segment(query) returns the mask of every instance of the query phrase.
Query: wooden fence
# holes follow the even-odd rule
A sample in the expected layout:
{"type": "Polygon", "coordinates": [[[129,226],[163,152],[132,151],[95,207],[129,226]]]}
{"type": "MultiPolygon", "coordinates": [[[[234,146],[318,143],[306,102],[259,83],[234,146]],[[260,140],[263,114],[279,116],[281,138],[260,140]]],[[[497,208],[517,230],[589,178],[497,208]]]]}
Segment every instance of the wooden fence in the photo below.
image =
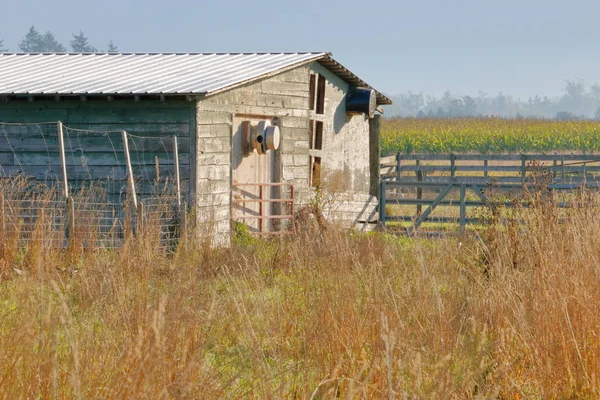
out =
{"type": "Polygon", "coordinates": [[[506,155],[462,154],[399,154],[381,159],[381,182],[379,193],[381,223],[384,227],[394,222],[402,229],[412,234],[427,224],[429,229],[447,229],[451,225],[458,226],[463,233],[468,224],[482,224],[487,223],[478,210],[482,208],[499,207],[527,206],[525,193],[543,190],[549,192],[561,193],[563,200],[556,201],[557,207],[569,207],[573,204],[564,196],[581,187],[597,189],[600,181],[600,155],[570,154],[510,154],[506,155]]]}

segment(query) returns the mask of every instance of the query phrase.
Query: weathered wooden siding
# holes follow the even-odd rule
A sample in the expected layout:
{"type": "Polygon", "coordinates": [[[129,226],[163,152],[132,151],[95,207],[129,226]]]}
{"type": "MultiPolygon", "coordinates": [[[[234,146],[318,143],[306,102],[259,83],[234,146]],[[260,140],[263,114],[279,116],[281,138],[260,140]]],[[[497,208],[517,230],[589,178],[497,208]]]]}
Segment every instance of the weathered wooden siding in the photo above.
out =
{"type": "MultiPolygon", "coordinates": [[[[191,166],[193,162],[190,157],[195,131],[195,102],[172,100],[161,102],[157,100],[117,100],[109,102],[104,99],[81,101],[67,99],[59,102],[48,100],[37,100],[30,103],[20,100],[0,104],[0,122],[36,123],[62,121],[67,128],[98,131],[118,131],[107,135],[74,131],[65,128],[65,144],[67,156],[67,172],[71,185],[75,187],[93,180],[111,178],[113,182],[109,189],[120,193],[112,193],[122,197],[126,174],[122,139],[119,131],[124,130],[133,135],[152,137],[177,135],[183,192],[188,193],[190,189],[189,181],[195,171],[191,166]]],[[[41,124],[37,126],[0,125],[0,164],[5,174],[24,172],[28,176],[51,183],[61,178],[60,159],[57,129],[55,124],[41,124]]],[[[155,155],[159,157],[159,172],[164,177],[174,170],[172,138],[160,139],[131,139],[130,144],[134,174],[139,182],[135,190],[142,196],[150,195],[153,187],[152,182],[156,177],[155,155]]]]}

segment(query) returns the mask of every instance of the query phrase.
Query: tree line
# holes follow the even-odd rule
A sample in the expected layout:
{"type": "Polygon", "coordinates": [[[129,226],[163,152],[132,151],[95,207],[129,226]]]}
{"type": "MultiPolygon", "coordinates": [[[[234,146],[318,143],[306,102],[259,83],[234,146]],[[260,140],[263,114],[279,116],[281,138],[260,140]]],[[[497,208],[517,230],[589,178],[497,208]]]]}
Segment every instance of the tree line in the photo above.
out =
{"type": "Polygon", "coordinates": [[[523,100],[501,92],[493,97],[481,92],[475,96],[453,94],[449,90],[439,97],[426,95],[420,93],[408,92],[390,97],[395,104],[386,108],[386,114],[392,116],[407,117],[450,118],[470,116],[491,116],[511,118],[530,117],[563,120],[594,119],[600,120],[600,84],[586,85],[584,81],[578,80],[567,80],[561,95],[553,97],[541,96],[537,95],[523,100]]]}
{"type": "MultiPolygon", "coordinates": [[[[67,52],[67,47],[56,39],[53,33],[49,31],[43,34],[37,31],[33,24],[25,36],[24,36],[19,44],[20,51],[25,52],[67,52]]],[[[98,49],[90,44],[83,31],[79,30],[78,34],[72,34],[73,38],[69,43],[72,52],[98,52],[98,49]]],[[[112,40],[108,43],[106,50],[101,50],[107,52],[118,52],[118,49],[112,40]]],[[[0,52],[5,52],[10,51],[4,47],[3,40],[0,39],[0,52]]]]}

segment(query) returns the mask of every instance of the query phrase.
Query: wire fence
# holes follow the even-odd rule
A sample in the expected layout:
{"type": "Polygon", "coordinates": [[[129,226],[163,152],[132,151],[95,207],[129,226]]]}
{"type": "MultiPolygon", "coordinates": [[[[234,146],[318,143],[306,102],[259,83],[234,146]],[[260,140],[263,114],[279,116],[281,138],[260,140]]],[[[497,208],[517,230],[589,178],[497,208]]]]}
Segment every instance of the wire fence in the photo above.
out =
{"type": "Polygon", "coordinates": [[[118,247],[131,235],[141,235],[163,247],[173,248],[186,230],[185,204],[181,199],[178,142],[175,135],[164,135],[161,131],[146,137],[114,129],[98,130],[67,126],[59,122],[17,123],[0,123],[0,227],[4,240],[11,240],[22,247],[34,241],[57,247],[73,245],[89,248],[118,247]]]}
{"type": "Polygon", "coordinates": [[[86,249],[115,248],[122,246],[128,237],[142,236],[157,246],[167,249],[174,249],[187,231],[187,219],[184,206],[178,207],[175,197],[162,197],[141,199],[136,209],[129,201],[119,204],[105,202],[79,194],[65,200],[53,195],[40,196],[33,193],[12,197],[4,191],[0,196],[0,234],[4,244],[10,243],[18,247],[25,247],[35,243],[45,247],[56,248],[74,246],[86,249]]]}

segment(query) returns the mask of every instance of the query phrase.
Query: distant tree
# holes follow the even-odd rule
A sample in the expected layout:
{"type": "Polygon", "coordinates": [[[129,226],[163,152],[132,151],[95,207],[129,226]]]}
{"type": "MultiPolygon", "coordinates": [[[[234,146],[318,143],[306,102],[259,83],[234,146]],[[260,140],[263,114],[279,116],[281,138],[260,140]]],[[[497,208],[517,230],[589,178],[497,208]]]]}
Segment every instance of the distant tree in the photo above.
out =
{"type": "Polygon", "coordinates": [[[65,46],[59,43],[51,32],[47,31],[43,36],[37,31],[33,25],[32,25],[29,31],[18,46],[23,52],[66,52],[65,46]]]}
{"type": "Polygon", "coordinates": [[[113,42],[111,39],[110,42],[109,41],[107,52],[111,53],[115,53],[118,52],[118,48],[117,47],[113,42]]]}
{"type": "Polygon", "coordinates": [[[41,51],[48,52],[65,52],[67,51],[66,47],[57,41],[54,36],[50,31],[47,31],[44,35],[42,39],[43,39],[43,50],[41,51]]]}
{"type": "Polygon", "coordinates": [[[19,45],[20,50],[24,52],[38,52],[43,51],[42,46],[43,38],[35,28],[32,24],[28,32],[25,36],[21,41],[19,45]]]}
{"type": "Polygon", "coordinates": [[[596,120],[600,120],[600,108],[599,106],[596,110],[594,118],[596,120]]]}
{"type": "Polygon", "coordinates": [[[561,121],[578,120],[582,119],[581,117],[571,112],[567,111],[561,111],[556,114],[555,119],[561,121]]]}
{"type": "Polygon", "coordinates": [[[0,52],[7,52],[8,50],[9,49],[5,49],[3,46],[3,40],[0,40],[0,52]]]}
{"type": "Polygon", "coordinates": [[[73,38],[70,42],[71,47],[74,52],[97,52],[97,49],[89,44],[87,38],[84,34],[82,30],[79,30],[79,34],[73,34],[73,38]]]}

